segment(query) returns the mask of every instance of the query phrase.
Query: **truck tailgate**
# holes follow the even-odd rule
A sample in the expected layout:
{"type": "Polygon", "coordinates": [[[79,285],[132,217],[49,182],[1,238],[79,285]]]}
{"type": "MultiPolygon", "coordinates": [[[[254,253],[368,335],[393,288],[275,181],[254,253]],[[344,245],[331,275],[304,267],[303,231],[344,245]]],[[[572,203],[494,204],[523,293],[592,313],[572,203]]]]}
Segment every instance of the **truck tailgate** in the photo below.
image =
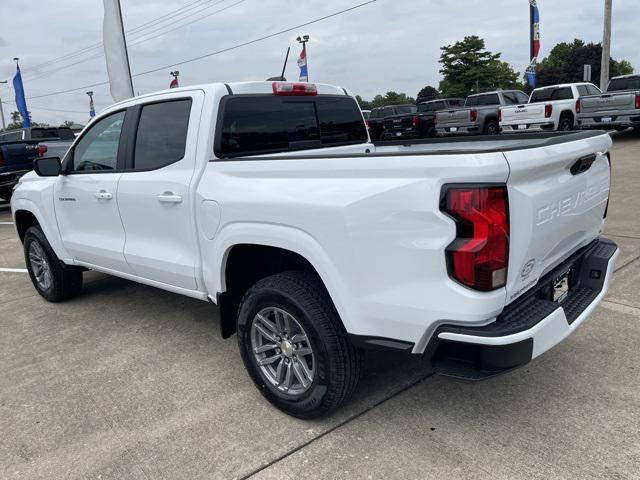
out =
{"type": "Polygon", "coordinates": [[[581,102],[581,113],[593,113],[604,112],[612,110],[633,110],[635,106],[635,92],[621,92],[623,93],[611,94],[604,94],[597,96],[582,97],[581,102]]]}
{"type": "Polygon", "coordinates": [[[541,276],[559,264],[573,252],[591,242],[600,234],[610,186],[610,166],[606,152],[610,149],[611,141],[609,135],[604,134],[569,142],[525,150],[511,150],[504,153],[510,168],[508,187],[510,215],[510,237],[509,270],[507,282],[507,302],[509,303],[536,284],[541,276]]]}
{"type": "Polygon", "coordinates": [[[469,111],[471,109],[455,109],[453,110],[446,110],[437,112],[437,128],[443,128],[449,126],[454,126],[470,122],[469,111]]]}
{"type": "Polygon", "coordinates": [[[526,124],[534,122],[539,122],[544,120],[545,103],[534,103],[518,106],[502,107],[502,123],[507,125],[518,124],[526,124]]]}

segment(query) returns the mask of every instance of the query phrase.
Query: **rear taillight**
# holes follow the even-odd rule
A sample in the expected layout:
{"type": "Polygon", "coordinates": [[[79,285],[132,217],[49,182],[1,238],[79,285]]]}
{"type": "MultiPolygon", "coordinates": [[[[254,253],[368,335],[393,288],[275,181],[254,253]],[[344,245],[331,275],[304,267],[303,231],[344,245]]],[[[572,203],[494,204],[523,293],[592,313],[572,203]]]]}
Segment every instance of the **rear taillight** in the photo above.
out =
{"type": "Polygon", "coordinates": [[[274,95],[287,96],[313,96],[317,95],[317,88],[315,84],[307,83],[295,83],[273,82],[272,87],[274,95]]]}
{"type": "Polygon", "coordinates": [[[576,102],[575,107],[576,113],[580,113],[581,111],[581,101],[579,98],[576,102]]]}
{"type": "Polygon", "coordinates": [[[417,127],[419,123],[419,117],[416,115],[415,114],[412,118],[412,125],[413,127],[417,127]]]}
{"type": "Polygon", "coordinates": [[[545,118],[550,118],[552,114],[553,108],[554,107],[550,104],[546,104],[545,107],[545,118]]]}
{"type": "Polygon", "coordinates": [[[456,221],[456,238],[447,248],[447,257],[449,272],[453,279],[476,290],[487,291],[502,287],[506,284],[509,249],[509,231],[508,200],[506,186],[445,186],[441,209],[456,221]]]}
{"type": "Polygon", "coordinates": [[[640,94],[636,94],[635,99],[635,107],[636,109],[640,109],[640,94]]]}
{"type": "Polygon", "coordinates": [[[44,145],[38,145],[37,148],[37,153],[39,157],[44,157],[48,150],[48,147],[44,145]]]}
{"type": "Polygon", "coordinates": [[[0,166],[4,165],[5,161],[4,163],[4,158],[2,153],[0,150],[0,166]]]}
{"type": "Polygon", "coordinates": [[[502,118],[503,118],[502,114],[502,110],[500,108],[498,111],[498,121],[501,122],[502,122],[502,118]]]}
{"type": "Polygon", "coordinates": [[[477,119],[477,110],[473,109],[472,108],[469,112],[469,117],[471,122],[475,122],[477,119]]]}

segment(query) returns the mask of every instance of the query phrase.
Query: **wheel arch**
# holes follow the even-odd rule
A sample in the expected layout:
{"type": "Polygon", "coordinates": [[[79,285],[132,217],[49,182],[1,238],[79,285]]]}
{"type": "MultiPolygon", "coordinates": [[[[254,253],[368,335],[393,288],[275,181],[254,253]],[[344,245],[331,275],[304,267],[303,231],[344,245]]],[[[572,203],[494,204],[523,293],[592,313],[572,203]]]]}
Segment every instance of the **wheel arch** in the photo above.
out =
{"type": "Polygon", "coordinates": [[[205,273],[208,279],[216,278],[215,284],[209,284],[207,290],[216,293],[216,302],[220,309],[221,332],[224,339],[235,333],[237,308],[242,297],[248,288],[261,278],[288,270],[299,270],[312,272],[318,277],[327,291],[345,327],[349,331],[350,307],[346,301],[348,294],[345,284],[328,255],[310,235],[292,227],[269,225],[251,225],[252,232],[246,231],[240,236],[224,230],[245,230],[237,224],[229,228],[222,230],[217,237],[218,243],[216,249],[219,253],[214,261],[217,265],[217,276],[205,273]]]}

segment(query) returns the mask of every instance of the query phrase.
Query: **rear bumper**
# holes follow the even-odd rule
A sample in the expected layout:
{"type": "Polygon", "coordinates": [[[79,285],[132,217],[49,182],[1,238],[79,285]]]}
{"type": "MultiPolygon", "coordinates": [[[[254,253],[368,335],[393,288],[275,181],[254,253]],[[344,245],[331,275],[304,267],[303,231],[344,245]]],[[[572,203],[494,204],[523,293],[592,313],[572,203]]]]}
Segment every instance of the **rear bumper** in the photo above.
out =
{"type": "Polygon", "coordinates": [[[456,126],[436,127],[437,133],[443,135],[456,135],[475,134],[480,132],[479,125],[466,125],[464,126],[456,126]]]}
{"type": "Polygon", "coordinates": [[[635,112],[623,113],[603,113],[591,116],[578,116],[578,127],[585,129],[601,129],[627,127],[637,126],[640,125],[640,111],[633,111],[635,112]]]}
{"type": "Polygon", "coordinates": [[[480,327],[442,325],[435,331],[424,355],[431,359],[436,373],[467,380],[480,380],[500,374],[521,366],[550,349],[571,334],[589,315],[607,292],[618,251],[617,245],[608,239],[600,238],[577,252],[555,269],[547,274],[525,295],[506,307],[493,323],[480,327]],[[550,297],[553,280],[569,270],[569,293],[561,303],[551,301],[550,297]]]}
{"type": "Polygon", "coordinates": [[[501,125],[501,131],[504,133],[518,133],[536,131],[536,132],[545,131],[555,130],[555,124],[551,121],[549,122],[533,123],[529,123],[506,125],[501,125]],[[518,127],[525,124],[526,128],[522,129],[518,127]]]}

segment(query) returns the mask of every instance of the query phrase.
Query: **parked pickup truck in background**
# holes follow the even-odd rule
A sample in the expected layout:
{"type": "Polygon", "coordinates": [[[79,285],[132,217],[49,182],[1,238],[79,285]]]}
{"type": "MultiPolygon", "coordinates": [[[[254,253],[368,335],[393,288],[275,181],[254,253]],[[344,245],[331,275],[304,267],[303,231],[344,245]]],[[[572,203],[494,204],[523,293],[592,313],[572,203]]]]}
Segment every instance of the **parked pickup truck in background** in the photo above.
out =
{"type": "Polygon", "coordinates": [[[581,98],[579,105],[578,121],[580,128],[614,129],[623,130],[629,127],[640,129],[640,74],[615,77],[611,79],[607,88],[607,92],[598,95],[581,98]]]}
{"type": "Polygon", "coordinates": [[[413,113],[392,116],[385,119],[383,136],[387,139],[396,138],[428,138],[436,136],[435,122],[436,112],[440,110],[464,106],[464,99],[458,98],[448,98],[426,101],[417,105],[417,111],[413,113]]]}
{"type": "Polygon", "coordinates": [[[611,138],[604,132],[539,133],[522,136],[435,139],[391,142],[383,146],[371,143],[356,99],[341,88],[313,83],[251,82],[184,87],[133,98],[106,108],[77,138],[65,158],[38,158],[15,190],[10,206],[34,287],[42,297],[55,303],[80,294],[84,269],[93,269],[219,305],[218,323],[225,338],[236,333],[242,360],[258,389],[270,402],[291,415],[309,419],[342,405],[356,387],[363,360],[361,347],[423,355],[441,375],[479,380],[522,366],[563,340],[583,322],[608,289],[618,248],[601,236],[609,193],[611,138]]]}
{"type": "Polygon", "coordinates": [[[75,138],[75,136],[71,129],[67,127],[31,127],[12,130],[0,134],[0,142],[5,141],[29,141],[33,140],[38,142],[41,146],[46,147],[46,151],[48,155],[62,158],[75,138]]]}
{"type": "Polygon", "coordinates": [[[504,106],[500,108],[500,123],[501,131],[505,133],[547,130],[551,131],[555,130],[564,131],[573,130],[577,125],[577,112],[580,97],[602,93],[594,84],[582,82],[583,83],[571,83],[538,88],[533,90],[527,104],[504,106]]]}
{"type": "Polygon", "coordinates": [[[391,117],[415,113],[417,109],[416,105],[408,104],[403,104],[401,105],[394,105],[379,107],[372,109],[367,122],[372,140],[378,140],[382,139],[384,130],[385,120],[391,117]]]}
{"type": "Polygon", "coordinates": [[[14,185],[17,183],[19,178],[26,173],[32,170],[33,166],[33,160],[40,154],[44,153],[44,148],[38,146],[38,141],[2,141],[4,134],[0,134],[0,198],[6,200],[11,198],[14,185]]]}
{"type": "Polygon", "coordinates": [[[465,100],[465,108],[439,111],[436,115],[436,128],[438,133],[443,135],[454,134],[478,134],[493,135],[499,133],[499,110],[501,106],[525,104],[529,98],[524,92],[517,90],[497,90],[492,92],[471,95],[465,100]]]}

